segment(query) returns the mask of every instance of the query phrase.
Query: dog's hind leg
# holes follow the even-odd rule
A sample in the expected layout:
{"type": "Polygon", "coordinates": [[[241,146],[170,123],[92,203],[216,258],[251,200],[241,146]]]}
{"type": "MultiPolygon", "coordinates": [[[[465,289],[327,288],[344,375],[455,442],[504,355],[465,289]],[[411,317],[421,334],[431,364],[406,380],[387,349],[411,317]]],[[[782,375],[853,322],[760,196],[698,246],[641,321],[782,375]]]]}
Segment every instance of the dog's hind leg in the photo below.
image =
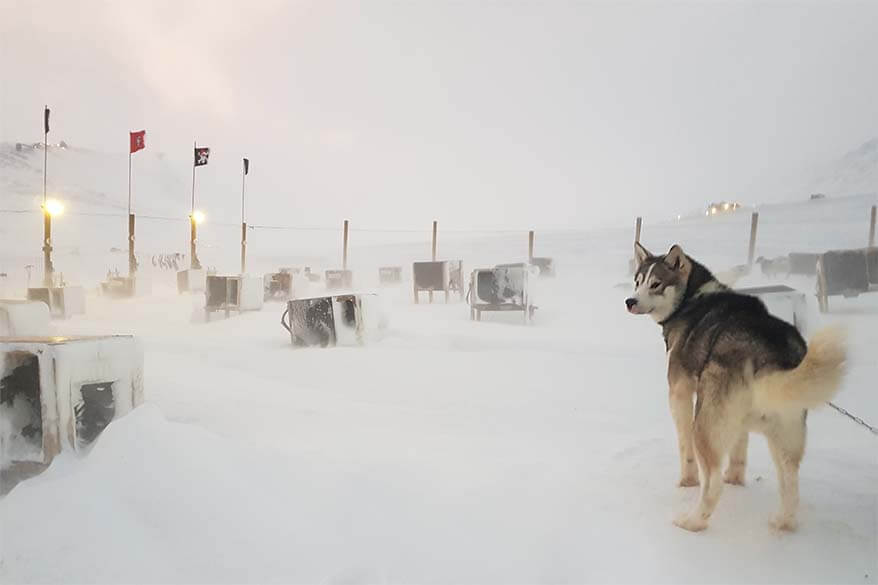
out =
{"type": "Polygon", "coordinates": [[[670,384],[669,402],[672,415],[677,431],[680,462],[680,475],[679,486],[686,487],[699,485],[698,468],[696,463],[693,442],[693,397],[695,390],[695,382],[688,379],[678,379],[670,384]]]}
{"type": "Polygon", "coordinates": [[[799,486],[798,475],[800,463],[804,454],[806,434],[805,411],[800,416],[790,417],[783,417],[778,424],[767,430],[766,436],[771,454],[776,466],[780,491],[780,510],[771,522],[772,526],[779,530],[795,531],[797,527],[796,515],[799,502],[799,486]]]}
{"type": "Polygon", "coordinates": [[[723,490],[722,465],[724,459],[744,430],[744,420],[747,412],[749,396],[739,388],[731,384],[725,372],[719,370],[715,372],[705,372],[700,382],[694,427],[694,441],[696,456],[701,472],[701,492],[699,501],[694,510],[675,521],[676,525],[689,531],[699,531],[706,528],[723,490]]]}
{"type": "Polygon", "coordinates": [[[729,463],[724,475],[724,481],[727,483],[741,486],[745,485],[745,474],[747,459],[749,432],[748,430],[744,430],[732,449],[729,458],[729,463]]]}

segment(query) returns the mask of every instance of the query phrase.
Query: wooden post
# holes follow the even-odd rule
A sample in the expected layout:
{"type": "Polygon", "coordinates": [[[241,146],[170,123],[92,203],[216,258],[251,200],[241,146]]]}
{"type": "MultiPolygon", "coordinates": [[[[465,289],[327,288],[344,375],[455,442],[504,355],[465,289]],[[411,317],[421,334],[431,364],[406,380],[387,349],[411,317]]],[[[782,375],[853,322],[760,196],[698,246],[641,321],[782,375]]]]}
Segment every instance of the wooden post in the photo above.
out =
{"type": "Polygon", "coordinates": [[[190,269],[200,269],[201,267],[200,263],[197,258],[196,246],[197,238],[197,223],[193,213],[190,217],[191,230],[190,235],[190,269]]]}
{"type": "Polygon", "coordinates": [[[530,229],[528,239],[528,263],[531,264],[533,263],[534,235],[534,231],[530,229]]]}
{"type": "MultiPolygon", "coordinates": [[[[435,219],[432,224],[432,252],[431,256],[433,261],[435,262],[437,257],[437,231],[438,223],[435,219]]],[[[433,301],[433,292],[431,289],[428,293],[428,299],[431,304],[433,301]]],[[[447,287],[447,282],[445,286],[447,287]]]]}
{"type": "Polygon", "coordinates": [[[878,213],[878,206],[874,205],[871,207],[871,211],[868,247],[875,247],[876,223],[876,213],[878,213]]]}
{"type": "Polygon", "coordinates": [[[758,212],[753,212],[751,217],[750,238],[749,242],[748,259],[748,266],[752,266],[754,260],[756,239],[758,223],[758,219],[759,215],[758,212]]]}
{"type": "Polygon", "coordinates": [[[137,265],[135,253],[135,215],[129,212],[128,223],[128,254],[129,274],[129,278],[134,278],[137,270],[137,265]]]}
{"type": "Polygon", "coordinates": [[[347,270],[348,256],[349,225],[349,220],[344,220],[343,229],[343,262],[342,266],[343,270],[347,270]]]}
{"type": "Polygon", "coordinates": [[[638,216],[636,219],[635,236],[635,243],[639,243],[640,241],[642,225],[642,217],[638,216]]]}
{"type": "Polygon", "coordinates": [[[53,265],[51,257],[52,247],[51,243],[52,239],[52,234],[51,215],[48,210],[44,206],[44,243],[43,247],[44,257],[44,286],[50,289],[53,285],[53,265]]]}
{"type": "Polygon", "coordinates": [[[243,276],[246,272],[246,254],[247,226],[246,222],[242,222],[241,249],[241,275],[243,276]]]}

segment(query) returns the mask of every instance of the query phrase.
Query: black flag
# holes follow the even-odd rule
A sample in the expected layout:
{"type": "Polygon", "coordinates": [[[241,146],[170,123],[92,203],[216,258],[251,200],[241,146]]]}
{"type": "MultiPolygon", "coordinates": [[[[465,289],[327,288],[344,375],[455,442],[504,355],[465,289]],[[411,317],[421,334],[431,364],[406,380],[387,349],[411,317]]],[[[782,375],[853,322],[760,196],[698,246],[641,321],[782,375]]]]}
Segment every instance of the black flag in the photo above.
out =
{"type": "Polygon", "coordinates": [[[47,134],[49,133],[49,125],[50,111],[48,107],[46,105],[44,113],[44,133],[47,134]]]}
{"type": "Polygon", "coordinates": [[[201,147],[203,148],[194,148],[194,167],[201,166],[208,164],[208,160],[210,152],[209,148],[201,147]]]}
{"type": "Polygon", "coordinates": [[[243,165],[244,175],[247,175],[249,171],[249,159],[247,158],[243,158],[243,165]]]}

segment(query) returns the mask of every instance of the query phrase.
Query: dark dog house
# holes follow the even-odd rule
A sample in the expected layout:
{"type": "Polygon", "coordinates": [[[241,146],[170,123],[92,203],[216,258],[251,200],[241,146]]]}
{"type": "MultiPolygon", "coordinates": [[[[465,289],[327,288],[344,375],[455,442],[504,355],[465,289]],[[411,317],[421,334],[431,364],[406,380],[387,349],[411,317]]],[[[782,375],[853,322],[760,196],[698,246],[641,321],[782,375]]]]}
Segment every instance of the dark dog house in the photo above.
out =
{"type": "Polygon", "coordinates": [[[794,275],[803,275],[812,276],[817,274],[817,262],[820,254],[812,253],[789,253],[789,274],[794,275]]]}
{"type": "Polygon", "coordinates": [[[325,270],[325,276],[326,286],[327,290],[340,290],[352,288],[353,279],[351,270],[325,270]]]}
{"type": "Polygon", "coordinates": [[[470,303],[470,320],[481,320],[481,313],[485,311],[491,312],[498,311],[522,311],[525,324],[532,318],[534,310],[529,291],[529,277],[530,271],[527,264],[507,264],[488,269],[476,269],[471,274],[470,288],[468,296],[470,303]]]}
{"type": "Polygon", "coordinates": [[[458,292],[462,300],[464,295],[463,289],[462,260],[436,261],[414,262],[413,267],[413,290],[415,303],[419,303],[419,293],[427,290],[431,303],[434,292],[441,291],[445,293],[445,301],[448,302],[450,292],[458,292]]]}
{"type": "Polygon", "coordinates": [[[264,300],[289,300],[293,295],[293,273],[291,269],[280,269],[278,272],[265,275],[264,280],[264,300]]]}
{"type": "Polygon", "coordinates": [[[5,429],[0,438],[4,455],[4,482],[16,473],[16,468],[45,467],[62,449],[81,450],[93,442],[110,422],[130,411],[143,402],[143,355],[139,344],[130,336],[109,336],[105,337],[0,337],[0,423],[5,429]]]}
{"type": "Polygon", "coordinates": [[[878,291],[878,248],[862,249],[829,251],[819,256],[816,267],[817,271],[817,296],[821,312],[827,312],[829,308],[829,296],[856,297],[863,293],[878,291]]]}
{"type": "Polygon", "coordinates": [[[362,345],[379,327],[378,309],[376,304],[377,296],[372,294],[348,294],[340,295],[289,300],[280,322],[290,335],[292,344],[298,347],[330,347],[338,345],[362,345]]]}
{"type": "Polygon", "coordinates": [[[211,312],[224,311],[226,317],[229,317],[231,311],[240,311],[241,298],[242,280],[240,276],[231,276],[210,275],[206,276],[205,291],[206,301],[205,305],[206,319],[209,320],[211,312]]]}
{"type": "Polygon", "coordinates": [[[390,266],[388,267],[381,267],[378,269],[379,277],[379,283],[383,285],[390,285],[402,283],[402,267],[398,266],[390,266]]]}

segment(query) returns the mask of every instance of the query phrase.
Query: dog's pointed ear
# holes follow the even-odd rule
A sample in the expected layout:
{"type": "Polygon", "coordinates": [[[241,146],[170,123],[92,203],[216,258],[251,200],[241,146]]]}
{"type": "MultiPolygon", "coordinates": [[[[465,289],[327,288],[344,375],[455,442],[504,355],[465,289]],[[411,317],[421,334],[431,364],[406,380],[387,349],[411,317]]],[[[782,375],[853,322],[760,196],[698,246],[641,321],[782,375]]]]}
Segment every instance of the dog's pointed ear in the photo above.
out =
{"type": "Polygon", "coordinates": [[[639,242],[635,242],[634,247],[634,255],[636,264],[638,267],[644,263],[648,259],[654,256],[643,246],[639,242]]]}
{"type": "Polygon", "coordinates": [[[684,272],[689,268],[689,261],[683,250],[680,246],[675,244],[670,249],[664,258],[664,261],[672,270],[684,272]]]}

